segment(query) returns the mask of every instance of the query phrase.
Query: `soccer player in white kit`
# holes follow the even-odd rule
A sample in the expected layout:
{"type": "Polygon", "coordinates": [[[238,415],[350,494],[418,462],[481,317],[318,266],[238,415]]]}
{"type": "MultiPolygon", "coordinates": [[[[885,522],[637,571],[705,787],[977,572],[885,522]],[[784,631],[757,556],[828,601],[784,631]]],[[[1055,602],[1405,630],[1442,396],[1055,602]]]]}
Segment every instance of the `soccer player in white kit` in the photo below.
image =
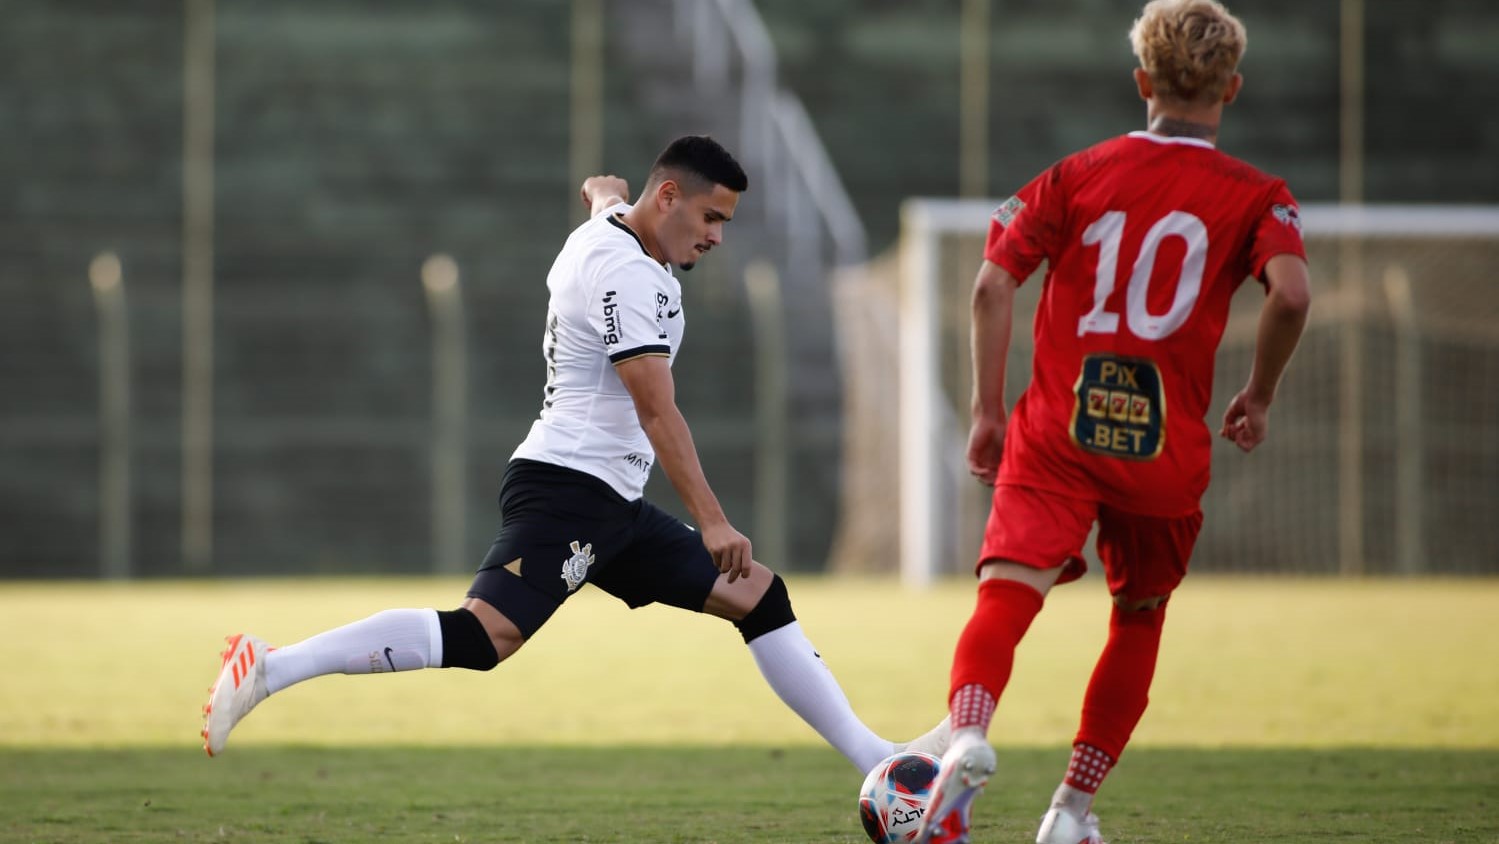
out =
{"type": "MultiPolygon", "coordinates": [[[[368,674],[441,667],[489,670],[513,654],[586,582],[636,607],[658,602],[727,619],[739,629],[766,680],[781,699],[863,773],[902,746],[879,737],[863,724],[796,621],[783,579],[753,559],[750,540],[732,526],[704,476],[687,423],[675,404],[671,365],[685,331],[680,288],[671,265],[687,270],[719,242],[748,180],[727,150],[706,136],[686,136],[673,141],[654,162],[640,199],[631,206],[625,181],[608,175],[587,179],[580,192],[592,218],[571,233],[547,276],[550,299],[543,342],[548,374],[540,417],[511,457],[500,490],[501,527],[461,606],[451,611],[392,609],[278,649],[249,634],[233,635],[205,711],[204,746],[210,756],[221,754],[233,727],[265,698],[301,681],[329,673],[368,674]],[[658,460],[697,525],[695,530],[642,497],[646,479],[658,460]]],[[[945,721],[910,747],[941,755],[948,732],[945,721]]]]}

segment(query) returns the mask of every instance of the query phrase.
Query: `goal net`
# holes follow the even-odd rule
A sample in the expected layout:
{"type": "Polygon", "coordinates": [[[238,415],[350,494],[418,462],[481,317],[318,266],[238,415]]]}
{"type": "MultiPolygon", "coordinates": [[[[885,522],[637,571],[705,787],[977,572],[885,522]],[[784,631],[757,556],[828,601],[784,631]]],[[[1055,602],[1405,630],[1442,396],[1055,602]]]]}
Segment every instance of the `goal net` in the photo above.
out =
{"type": "MultiPolygon", "coordinates": [[[[1204,499],[1205,524],[1194,555],[1193,571],[1312,574],[1499,574],[1499,283],[1499,207],[1307,205],[1301,209],[1314,293],[1311,319],[1277,398],[1268,441],[1248,456],[1215,438],[1212,485],[1204,499]]],[[[991,212],[1001,200],[909,199],[903,206],[899,255],[834,281],[845,383],[844,511],[831,568],[842,571],[898,570],[904,583],[919,586],[942,574],[971,571],[987,517],[990,491],[967,475],[965,459],[970,389],[969,298],[991,212]]],[[[1250,281],[1237,293],[1218,356],[1209,425],[1215,431],[1228,399],[1244,383],[1252,360],[1262,289],[1250,281]]],[[[1045,272],[1044,265],[1019,289],[1006,385],[1010,407],[1030,379],[1031,325],[1045,272]]]]}

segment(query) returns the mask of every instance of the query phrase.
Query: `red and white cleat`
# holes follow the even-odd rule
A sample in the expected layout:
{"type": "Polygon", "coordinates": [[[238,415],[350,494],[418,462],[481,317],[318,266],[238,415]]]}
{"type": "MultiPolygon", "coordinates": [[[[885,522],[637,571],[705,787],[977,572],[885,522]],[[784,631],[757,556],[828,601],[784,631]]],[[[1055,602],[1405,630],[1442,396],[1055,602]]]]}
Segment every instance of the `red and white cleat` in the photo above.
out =
{"type": "Polygon", "coordinates": [[[983,790],[996,767],[996,756],[986,737],[978,730],[965,730],[954,734],[949,749],[942,759],[940,770],[922,825],[913,840],[914,844],[969,844],[969,836],[971,803],[983,790]]]}
{"type": "Polygon", "coordinates": [[[1080,819],[1062,809],[1052,807],[1043,818],[1036,840],[1037,844],[1105,844],[1099,832],[1099,818],[1090,811],[1080,819]]]}

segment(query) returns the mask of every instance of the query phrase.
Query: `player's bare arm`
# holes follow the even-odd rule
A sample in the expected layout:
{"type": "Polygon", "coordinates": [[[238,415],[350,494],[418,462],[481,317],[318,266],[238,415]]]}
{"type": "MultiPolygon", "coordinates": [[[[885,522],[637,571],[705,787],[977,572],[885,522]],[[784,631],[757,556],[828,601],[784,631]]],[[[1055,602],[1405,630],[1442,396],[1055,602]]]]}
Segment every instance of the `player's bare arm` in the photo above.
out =
{"type": "Polygon", "coordinates": [[[1000,461],[1007,420],[1005,404],[1005,372],[1012,327],[1013,299],[1019,283],[1007,270],[985,259],[978,271],[972,297],[972,334],[971,339],[974,376],[971,415],[972,422],[967,454],[969,472],[987,485],[994,485],[1000,461]]]}
{"type": "Polygon", "coordinates": [[[596,175],[585,180],[580,189],[580,196],[584,205],[589,211],[590,216],[595,216],[613,205],[629,202],[628,182],[624,179],[613,175],[596,175]]]}
{"type": "Polygon", "coordinates": [[[1236,444],[1242,451],[1249,452],[1264,440],[1268,432],[1268,413],[1281,377],[1298,343],[1305,325],[1310,305],[1310,290],[1307,265],[1301,258],[1291,255],[1278,255],[1267,262],[1265,270],[1268,294],[1259,319],[1254,360],[1247,384],[1231,401],[1226,412],[1220,435],[1236,444]]]}
{"type": "Polygon", "coordinates": [[[667,357],[646,355],[616,364],[616,371],[633,400],[641,426],[651,443],[659,463],[696,522],[704,543],[718,568],[731,583],[747,573],[752,557],[751,541],[731,525],[706,480],[688,425],[675,403],[673,378],[667,357]]]}

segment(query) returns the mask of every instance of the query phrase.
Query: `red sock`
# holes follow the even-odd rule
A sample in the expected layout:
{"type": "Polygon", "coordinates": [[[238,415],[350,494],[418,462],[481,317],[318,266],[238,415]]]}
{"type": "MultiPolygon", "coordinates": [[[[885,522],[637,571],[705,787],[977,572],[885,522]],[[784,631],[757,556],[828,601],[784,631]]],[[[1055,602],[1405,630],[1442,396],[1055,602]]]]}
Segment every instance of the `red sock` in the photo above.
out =
{"type": "Polygon", "coordinates": [[[1097,748],[1081,742],[1074,745],[1073,753],[1063,783],[1067,785],[1094,795],[1116,760],[1097,748]]]}
{"type": "Polygon", "coordinates": [[[976,725],[986,730],[998,699],[1007,684],[1013,667],[1014,651],[1043,605],[1043,596],[1030,586],[1014,581],[998,579],[980,581],[976,606],[958,641],[951,674],[949,702],[953,729],[976,725]],[[968,686],[979,686],[984,695],[972,690],[964,691],[968,686]]]}
{"type": "Polygon", "coordinates": [[[1103,753],[1112,761],[1118,759],[1148,705],[1148,693],[1155,669],[1166,608],[1164,604],[1153,610],[1126,612],[1116,608],[1112,612],[1107,643],[1099,658],[1085,694],[1080,729],[1074,742],[1075,746],[1084,745],[1103,753]]]}
{"type": "Polygon", "coordinates": [[[982,684],[972,683],[963,686],[953,691],[950,699],[951,729],[977,727],[986,734],[997,704],[996,698],[982,684]]]}

